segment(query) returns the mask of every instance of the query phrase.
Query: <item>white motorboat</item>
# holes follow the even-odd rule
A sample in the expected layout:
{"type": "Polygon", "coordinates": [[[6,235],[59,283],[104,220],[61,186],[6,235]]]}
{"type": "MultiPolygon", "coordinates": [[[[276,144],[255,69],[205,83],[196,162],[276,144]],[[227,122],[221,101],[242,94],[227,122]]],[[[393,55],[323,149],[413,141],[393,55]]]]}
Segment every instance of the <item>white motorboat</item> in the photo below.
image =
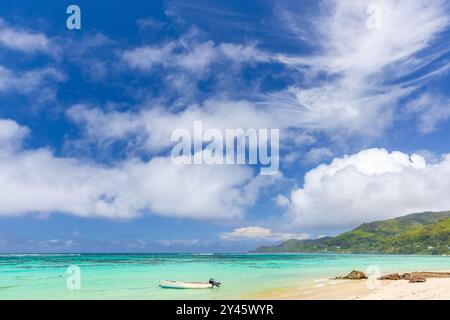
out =
{"type": "Polygon", "coordinates": [[[214,287],[214,286],[218,287],[222,284],[219,282],[217,282],[212,279],[211,279],[207,282],[193,282],[175,281],[171,281],[167,280],[161,281],[160,282],[159,286],[162,288],[183,289],[209,289],[214,287]]]}

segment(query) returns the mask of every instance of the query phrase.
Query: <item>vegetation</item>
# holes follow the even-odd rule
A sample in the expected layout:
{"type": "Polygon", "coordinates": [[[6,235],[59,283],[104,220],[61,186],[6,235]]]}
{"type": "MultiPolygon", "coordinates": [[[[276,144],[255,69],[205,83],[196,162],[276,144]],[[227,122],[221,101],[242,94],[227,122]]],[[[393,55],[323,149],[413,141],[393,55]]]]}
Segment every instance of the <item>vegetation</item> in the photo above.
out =
{"type": "Polygon", "coordinates": [[[252,252],[258,253],[321,252],[354,253],[375,253],[398,254],[417,254],[450,255],[450,211],[444,212],[433,212],[417,213],[397,218],[369,223],[365,223],[351,231],[345,232],[335,237],[330,237],[312,240],[289,240],[277,246],[264,246],[258,248],[252,252]]]}

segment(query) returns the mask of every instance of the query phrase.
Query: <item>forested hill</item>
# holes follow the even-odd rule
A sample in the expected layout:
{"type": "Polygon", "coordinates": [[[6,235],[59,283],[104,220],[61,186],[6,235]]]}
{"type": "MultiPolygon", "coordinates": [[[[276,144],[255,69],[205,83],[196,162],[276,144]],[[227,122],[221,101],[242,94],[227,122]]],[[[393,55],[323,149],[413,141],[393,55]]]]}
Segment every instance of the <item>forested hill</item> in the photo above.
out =
{"type": "Polygon", "coordinates": [[[405,216],[387,220],[365,223],[350,231],[342,233],[337,236],[311,240],[288,240],[279,245],[273,246],[262,246],[251,252],[258,253],[292,253],[325,252],[348,253],[375,253],[398,254],[445,254],[450,255],[450,211],[444,212],[430,212],[410,214],[405,216]]]}

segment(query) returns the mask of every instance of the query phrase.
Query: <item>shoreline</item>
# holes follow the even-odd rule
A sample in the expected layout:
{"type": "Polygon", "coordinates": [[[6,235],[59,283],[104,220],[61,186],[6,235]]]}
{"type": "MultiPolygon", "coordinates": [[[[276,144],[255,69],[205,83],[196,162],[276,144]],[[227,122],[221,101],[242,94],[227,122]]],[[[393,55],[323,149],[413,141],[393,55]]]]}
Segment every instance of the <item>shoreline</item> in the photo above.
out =
{"type": "Polygon", "coordinates": [[[450,278],[427,278],[426,282],[420,283],[411,283],[407,280],[379,280],[375,283],[370,280],[339,280],[331,279],[318,279],[312,284],[294,289],[280,289],[263,292],[251,297],[255,299],[294,300],[450,300],[450,278]]]}

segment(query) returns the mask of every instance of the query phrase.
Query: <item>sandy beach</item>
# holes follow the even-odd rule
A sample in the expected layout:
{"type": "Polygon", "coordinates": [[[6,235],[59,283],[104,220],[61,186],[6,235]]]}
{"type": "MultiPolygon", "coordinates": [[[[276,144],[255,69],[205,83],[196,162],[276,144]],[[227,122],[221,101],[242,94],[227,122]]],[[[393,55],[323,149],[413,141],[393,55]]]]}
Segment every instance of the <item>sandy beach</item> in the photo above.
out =
{"type": "Polygon", "coordinates": [[[427,282],[423,283],[410,283],[406,280],[392,281],[388,281],[390,284],[385,285],[380,289],[376,289],[369,293],[349,297],[349,299],[366,300],[450,300],[450,278],[444,279],[427,279],[427,282]]]}
{"type": "Polygon", "coordinates": [[[411,283],[407,280],[385,280],[368,283],[369,280],[344,280],[322,279],[318,280],[313,284],[294,290],[283,290],[267,292],[253,298],[266,299],[305,300],[450,300],[450,278],[429,278],[426,282],[420,283],[411,283]]]}

